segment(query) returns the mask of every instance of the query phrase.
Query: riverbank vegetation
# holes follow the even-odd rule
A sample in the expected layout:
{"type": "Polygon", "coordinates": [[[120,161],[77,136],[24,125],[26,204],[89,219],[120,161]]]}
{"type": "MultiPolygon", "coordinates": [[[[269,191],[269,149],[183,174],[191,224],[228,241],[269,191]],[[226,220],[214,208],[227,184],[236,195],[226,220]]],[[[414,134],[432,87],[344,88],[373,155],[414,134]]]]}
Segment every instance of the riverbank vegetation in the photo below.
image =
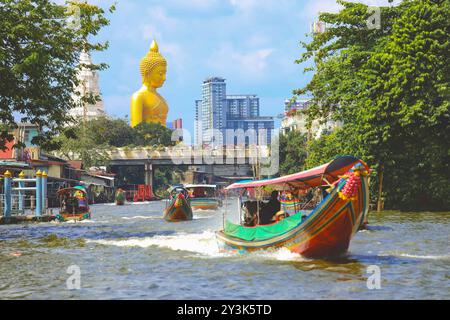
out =
{"type": "Polygon", "coordinates": [[[70,160],[81,159],[85,167],[102,165],[106,165],[108,161],[108,151],[115,148],[151,147],[155,149],[162,149],[167,146],[172,146],[176,144],[171,139],[173,131],[157,123],[142,123],[132,128],[126,119],[120,119],[108,117],[101,117],[96,119],[87,121],[81,121],[67,128],[59,135],[54,138],[52,142],[56,152],[60,154],[65,158],[70,160]]]}
{"type": "MultiPolygon", "coordinates": [[[[450,210],[449,188],[450,138],[449,94],[449,21],[450,1],[415,0],[402,2],[396,6],[382,7],[380,11],[380,25],[373,27],[371,21],[373,13],[364,4],[339,1],[344,8],[337,13],[321,13],[319,19],[328,25],[324,32],[315,34],[310,42],[302,44],[304,52],[296,63],[310,63],[304,70],[314,72],[311,80],[305,87],[295,90],[294,94],[312,96],[311,104],[305,112],[309,122],[330,118],[342,121],[342,127],[317,139],[298,145],[297,152],[307,152],[303,166],[310,167],[323,163],[340,154],[352,154],[366,160],[374,171],[371,181],[375,197],[380,207],[385,203],[385,208],[411,210],[450,210]]],[[[288,157],[282,160],[281,168],[299,166],[298,162],[288,157]]]]}
{"type": "MultiPolygon", "coordinates": [[[[103,63],[88,65],[79,65],[80,53],[86,51],[93,52],[108,49],[108,42],[93,42],[93,37],[109,24],[105,10],[100,7],[86,3],[71,1],[64,5],[57,4],[51,1],[25,0],[4,0],[0,6],[0,85],[0,149],[4,149],[7,142],[13,140],[12,130],[17,128],[16,118],[21,116],[21,121],[33,123],[43,129],[33,140],[34,144],[50,147],[54,135],[59,133],[71,118],[68,111],[80,105],[73,98],[73,93],[79,96],[82,94],[73,90],[80,84],[76,74],[83,68],[94,70],[103,70],[108,66],[103,63]]],[[[93,95],[81,96],[79,103],[94,103],[100,98],[93,95]]],[[[111,14],[115,9],[114,5],[106,9],[111,14]]]]}
{"type": "MultiPolygon", "coordinates": [[[[121,148],[150,147],[157,150],[162,150],[166,147],[176,145],[172,140],[172,130],[163,126],[158,123],[142,123],[132,128],[126,118],[112,118],[107,116],[87,121],[81,121],[68,127],[59,135],[54,138],[51,145],[55,147],[54,151],[69,160],[82,160],[84,168],[88,168],[94,166],[107,166],[109,161],[109,151],[115,148],[121,148]]],[[[163,195],[168,186],[174,183],[179,183],[182,179],[182,173],[186,168],[175,167],[159,167],[155,169],[153,180],[153,186],[155,191],[159,196],[163,195]]],[[[118,185],[144,184],[144,176],[141,167],[134,167],[120,167],[117,173],[118,185]]]]}

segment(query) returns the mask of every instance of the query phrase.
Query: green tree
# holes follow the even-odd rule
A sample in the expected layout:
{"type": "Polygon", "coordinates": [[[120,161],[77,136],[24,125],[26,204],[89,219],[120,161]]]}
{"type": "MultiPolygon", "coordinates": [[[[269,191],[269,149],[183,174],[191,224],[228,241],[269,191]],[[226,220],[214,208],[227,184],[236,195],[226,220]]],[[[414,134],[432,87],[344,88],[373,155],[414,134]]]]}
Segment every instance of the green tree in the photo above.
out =
{"type": "MultiPolygon", "coordinates": [[[[295,91],[296,94],[312,93],[312,105],[307,112],[310,120],[331,116],[344,122],[343,128],[333,136],[328,137],[337,151],[357,155],[368,161],[376,173],[375,182],[378,187],[378,200],[385,196],[387,205],[392,208],[422,209],[427,208],[449,208],[448,189],[449,143],[450,139],[448,86],[449,68],[448,40],[449,28],[449,1],[412,0],[404,1],[398,6],[381,8],[381,29],[367,29],[366,22],[370,14],[364,4],[339,1],[344,7],[339,13],[322,13],[319,18],[330,26],[325,32],[314,36],[311,42],[302,44],[306,51],[297,62],[302,63],[314,58],[314,67],[305,69],[315,71],[313,78],[304,88],[295,91]],[[433,152],[431,157],[424,151],[433,152]]],[[[323,141],[314,142],[310,147],[311,153],[317,160],[323,155],[325,161],[329,160],[329,151],[318,151],[323,141]]]]}
{"type": "Polygon", "coordinates": [[[158,123],[151,122],[150,123],[143,122],[133,128],[135,134],[134,145],[139,146],[172,146],[176,143],[171,141],[172,134],[172,130],[158,123]]]}
{"type": "MultiPolygon", "coordinates": [[[[67,5],[59,5],[49,0],[1,0],[0,7],[0,121],[3,125],[0,135],[0,148],[4,148],[6,140],[13,139],[8,130],[16,126],[14,119],[20,117],[22,122],[30,122],[39,126],[42,130],[41,134],[33,139],[35,144],[45,144],[57,133],[61,131],[65,123],[70,120],[68,111],[77,106],[72,97],[78,82],[76,75],[80,67],[96,70],[107,68],[105,64],[79,66],[79,56],[82,51],[99,51],[107,49],[107,43],[96,43],[87,41],[109,23],[102,8],[87,3],[71,2],[67,5]],[[69,15],[74,17],[73,23],[67,23],[69,15]],[[73,9],[68,11],[68,6],[73,9]]],[[[92,103],[99,98],[91,95],[80,98],[82,103],[92,103]]],[[[115,8],[111,6],[108,11],[113,12],[115,8]]]]}
{"type": "Polygon", "coordinates": [[[79,125],[67,128],[59,135],[52,140],[50,144],[58,146],[58,154],[69,160],[82,160],[84,168],[88,168],[92,166],[96,166],[107,165],[109,158],[108,151],[111,147],[106,143],[98,143],[87,124],[81,123],[79,125]]]}
{"type": "Polygon", "coordinates": [[[102,117],[86,122],[87,130],[92,137],[95,145],[103,145],[103,144],[115,147],[122,147],[134,144],[136,134],[135,130],[133,130],[125,119],[116,119],[108,117],[102,117]]]}
{"type": "MultiPolygon", "coordinates": [[[[70,160],[83,160],[85,167],[103,165],[108,165],[109,156],[108,152],[112,149],[118,147],[134,147],[138,146],[151,147],[161,147],[175,145],[171,140],[172,130],[169,129],[156,123],[143,123],[133,128],[130,127],[126,119],[118,119],[107,117],[102,117],[92,120],[79,122],[70,127],[64,129],[63,133],[53,138],[49,144],[53,146],[57,146],[57,153],[70,160]]],[[[130,169],[129,174],[134,177],[134,171],[130,169]]]]}
{"type": "Polygon", "coordinates": [[[286,134],[280,136],[280,151],[279,155],[280,167],[280,174],[282,175],[289,174],[301,171],[305,168],[306,148],[307,136],[299,131],[291,131],[286,134]]]}

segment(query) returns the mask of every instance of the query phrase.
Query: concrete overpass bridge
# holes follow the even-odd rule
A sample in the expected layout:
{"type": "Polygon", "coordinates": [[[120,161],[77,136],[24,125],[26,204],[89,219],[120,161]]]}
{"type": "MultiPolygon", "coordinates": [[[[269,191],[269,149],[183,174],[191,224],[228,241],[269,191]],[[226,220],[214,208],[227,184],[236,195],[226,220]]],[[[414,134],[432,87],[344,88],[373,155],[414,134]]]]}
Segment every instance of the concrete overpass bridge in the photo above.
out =
{"type": "Polygon", "coordinates": [[[174,147],[164,147],[154,148],[150,147],[120,148],[111,149],[107,152],[110,159],[109,164],[113,172],[119,167],[138,166],[142,168],[142,172],[144,176],[145,184],[153,186],[153,174],[156,167],[163,166],[188,166],[191,171],[201,171],[212,177],[216,176],[227,177],[232,177],[235,179],[251,176],[255,165],[268,162],[271,157],[269,148],[265,146],[234,147],[209,148],[192,146],[178,145],[174,147]]]}

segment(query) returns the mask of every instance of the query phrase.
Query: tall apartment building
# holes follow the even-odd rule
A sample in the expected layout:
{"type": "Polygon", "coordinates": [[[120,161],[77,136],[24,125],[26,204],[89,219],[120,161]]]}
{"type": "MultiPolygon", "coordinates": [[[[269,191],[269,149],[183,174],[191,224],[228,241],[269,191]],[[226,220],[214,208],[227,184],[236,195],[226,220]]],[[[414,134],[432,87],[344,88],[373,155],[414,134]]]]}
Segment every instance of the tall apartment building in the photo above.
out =
{"type": "Polygon", "coordinates": [[[259,98],[255,94],[235,95],[227,95],[225,79],[218,77],[212,77],[205,80],[202,87],[202,99],[195,101],[195,145],[228,144],[232,144],[243,143],[236,134],[242,135],[240,129],[244,131],[245,144],[254,143],[265,143],[270,144],[274,127],[274,122],[273,117],[260,117],[260,109],[259,98]],[[215,131],[221,133],[223,141],[216,141],[217,137],[214,137],[215,131]],[[252,135],[257,135],[253,141],[252,135]],[[262,133],[266,133],[263,137],[262,133]]]}
{"type": "MultiPolygon", "coordinates": [[[[210,144],[213,142],[214,134],[213,130],[219,130],[223,136],[225,134],[226,104],[226,86],[225,79],[217,77],[213,77],[206,79],[203,83],[202,87],[201,120],[202,142],[210,144]]],[[[221,143],[224,141],[216,141],[216,143],[221,143]]]]}
{"type": "Polygon", "coordinates": [[[195,100],[195,104],[194,125],[194,145],[202,145],[202,124],[201,120],[202,104],[202,100],[195,100]]]}
{"type": "Polygon", "coordinates": [[[227,120],[239,119],[246,118],[254,118],[259,117],[259,98],[255,95],[227,95],[227,120]]]}
{"type": "Polygon", "coordinates": [[[180,118],[173,120],[172,125],[174,130],[175,129],[182,129],[183,127],[182,123],[182,119],[180,118]]]}

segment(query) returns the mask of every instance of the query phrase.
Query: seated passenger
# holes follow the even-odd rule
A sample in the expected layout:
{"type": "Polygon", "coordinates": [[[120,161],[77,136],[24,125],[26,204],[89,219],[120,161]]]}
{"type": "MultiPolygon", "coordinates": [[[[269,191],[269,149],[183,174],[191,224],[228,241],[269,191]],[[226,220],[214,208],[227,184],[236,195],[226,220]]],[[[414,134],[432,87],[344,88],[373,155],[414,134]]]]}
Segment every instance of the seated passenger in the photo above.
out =
{"type": "Polygon", "coordinates": [[[271,197],[268,203],[264,205],[260,213],[259,218],[260,216],[260,221],[259,223],[260,225],[273,223],[272,218],[276,213],[280,211],[281,205],[280,201],[278,199],[278,191],[273,191],[271,195],[271,197]]]}
{"type": "Polygon", "coordinates": [[[282,210],[281,210],[275,214],[272,219],[272,221],[277,222],[278,222],[290,216],[288,213],[282,210]]]}
{"type": "Polygon", "coordinates": [[[258,224],[257,207],[257,202],[255,201],[245,201],[242,206],[244,213],[243,220],[245,226],[254,226],[258,224]]]}

